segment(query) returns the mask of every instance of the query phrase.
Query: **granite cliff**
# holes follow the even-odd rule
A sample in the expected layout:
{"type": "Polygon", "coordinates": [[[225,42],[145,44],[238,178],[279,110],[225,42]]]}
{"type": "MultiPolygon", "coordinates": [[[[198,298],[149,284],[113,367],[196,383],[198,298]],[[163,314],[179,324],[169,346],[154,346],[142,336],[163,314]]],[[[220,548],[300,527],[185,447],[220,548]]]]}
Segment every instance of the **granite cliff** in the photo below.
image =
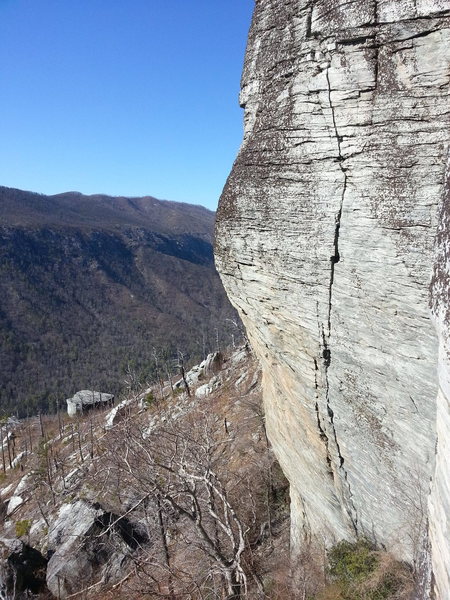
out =
{"type": "Polygon", "coordinates": [[[287,0],[280,2],[257,0],[247,48],[240,101],[245,110],[244,140],[220,201],[216,229],[216,262],[229,297],[241,315],[263,371],[263,386],[268,434],[291,486],[291,537],[294,550],[311,535],[330,544],[339,539],[366,535],[423,571],[422,597],[428,597],[428,494],[435,468],[436,398],[438,394],[438,452],[429,519],[437,596],[449,597],[448,476],[448,350],[448,198],[441,212],[450,128],[450,2],[446,0],[287,0]],[[438,386],[438,337],[429,312],[429,284],[434,262],[432,305],[441,343],[440,382],[438,386]],[[438,248],[433,250],[439,221],[438,248]]]}

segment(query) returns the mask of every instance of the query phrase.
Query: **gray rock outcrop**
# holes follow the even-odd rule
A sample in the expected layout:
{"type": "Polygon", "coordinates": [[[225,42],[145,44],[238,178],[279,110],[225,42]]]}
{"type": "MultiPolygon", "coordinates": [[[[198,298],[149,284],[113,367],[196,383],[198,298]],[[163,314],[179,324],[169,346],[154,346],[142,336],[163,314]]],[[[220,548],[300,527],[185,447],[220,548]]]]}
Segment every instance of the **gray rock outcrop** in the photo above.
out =
{"type": "MultiPolygon", "coordinates": [[[[450,2],[446,0],[287,0],[280,2],[257,0],[249,36],[240,99],[245,110],[243,143],[221,198],[216,227],[216,263],[232,303],[238,309],[263,369],[264,397],[268,434],[291,485],[293,546],[298,548],[304,536],[313,535],[327,543],[366,534],[398,556],[419,564],[426,549],[426,500],[434,468],[437,379],[437,341],[428,306],[428,291],[450,133],[450,2]]],[[[441,522],[450,507],[437,497],[445,493],[443,484],[440,492],[435,487],[435,545],[449,549],[441,522]]],[[[448,479],[448,458],[437,463],[442,483],[448,479]]],[[[441,567],[440,598],[447,598],[448,581],[441,567]]],[[[440,413],[449,415],[441,393],[440,413]]]]}
{"type": "MultiPolygon", "coordinates": [[[[220,352],[215,352],[208,355],[200,364],[193,367],[186,373],[185,378],[189,387],[198,385],[202,382],[209,379],[213,375],[220,371],[223,358],[220,352]]],[[[185,385],[183,379],[179,379],[173,386],[176,389],[184,389],[185,385]]]]}
{"type": "Polygon", "coordinates": [[[74,395],[73,397],[66,400],[67,406],[67,411],[69,416],[74,416],[78,413],[81,413],[92,408],[99,407],[105,407],[113,403],[114,399],[114,395],[90,390],[81,390],[74,395]]]}
{"type": "Polygon", "coordinates": [[[116,406],[106,415],[105,420],[105,427],[109,429],[119,422],[130,410],[130,406],[133,404],[133,399],[125,399],[116,406]]]}
{"type": "Polygon", "coordinates": [[[51,556],[47,568],[47,587],[56,598],[65,598],[71,594],[78,593],[85,589],[109,583],[113,584],[123,576],[123,571],[131,552],[148,541],[146,533],[126,519],[103,510],[101,506],[88,503],[84,501],[78,501],[73,504],[65,504],[60,508],[58,517],[49,531],[48,544],[51,556]]]}

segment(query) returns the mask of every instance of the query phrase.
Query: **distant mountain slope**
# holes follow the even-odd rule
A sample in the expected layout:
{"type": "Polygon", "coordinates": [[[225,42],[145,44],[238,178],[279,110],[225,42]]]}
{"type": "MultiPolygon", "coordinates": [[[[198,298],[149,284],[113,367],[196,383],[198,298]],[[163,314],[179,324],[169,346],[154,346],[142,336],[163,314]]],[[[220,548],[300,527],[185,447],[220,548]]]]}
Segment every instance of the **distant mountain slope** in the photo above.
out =
{"type": "Polygon", "coordinates": [[[83,228],[91,228],[114,229],[126,226],[135,227],[150,227],[154,233],[175,235],[189,233],[210,241],[215,214],[202,206],[161,200],[149,196],[140,198],[114,197],[99,194],[87,196],[74,191],[51,196],[0,186],[0,219],[5,223],[16,226],[56,225],[83,228]]]}
{"type": "Polygon", "coordinates": [[[113,198],[105,196],[85,196],[75,193],[47,196],[2,187],[0,193],[0,409],[7,412],[19,407],[20,412],[32,411],[70,396],[79,389],[90,388],[114,393],[120,390],[126,369],[131,366],[140,378],[150,378],[154,372],[153,348],[170,356],[178,347],[195,359],[212,347],[217,327],[220,336],[229,338],[230,324],[227,318],[235,318],[214,267],[212,248],[213,213],[202,207],[163,201],[152,198],[113,198]]]}

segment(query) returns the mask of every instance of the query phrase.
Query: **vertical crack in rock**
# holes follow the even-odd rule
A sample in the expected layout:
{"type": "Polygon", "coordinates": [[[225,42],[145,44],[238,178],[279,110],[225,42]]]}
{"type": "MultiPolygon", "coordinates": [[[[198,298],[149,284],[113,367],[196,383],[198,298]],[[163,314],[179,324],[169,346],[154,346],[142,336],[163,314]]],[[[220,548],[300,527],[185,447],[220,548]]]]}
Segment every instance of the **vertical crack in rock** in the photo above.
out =
{"type": "Polygon", "coordinates": [[[332,324],[333,288],[335,280],[335,272],[336,264],[340,261],[339,244],[339,239],[343,209],[348,180],[347,176],[346,169],[343,165],[344,158],[341,150],[341,143],[342,139],[338,131],[335,113],[331,95],[331,85],[329,75],[329,65],[325,72],[327,83],[329,108],[330,108],[334,132],[337,144],[338,154],[338,164],[343,176],[343,184],[339,208],[335,218],[335,227],[333,245],[334,252],[330,259],[330,277],[328,295],[327,334],[322,330],[323,353],[325,372],[325,392],[327,411],[330,426],[332,430],[337,454],[339,461],[339,467],[342,471],[347,489],[347,494],[342,490],[345,497],[345,507],[356,534],[358,521],[355,504],[352,501],[352,492],[348,477],[347,471],[344,467],[345,460],[341,452],[334,421],[334,412],[331,407],[330,398],[330,390],[328,372],[331,362],[331,351],[330,344],[331,340],[332,324]]]}
{"type": "Polygon", "coordinates": [[[329,447],[329,441],[321,422],[320,415],[318,400],[318,391],[319,387],[317,377],[319,369],[318,364],[316,359],[314,359],[315,375],[315,394],[316,400],[315,405],[315,409],[320,438],[323,442],[325,447],[326,453],[326,460],[328,469],[328,473],[334,481],[334,473],[332,467],[332,462],[331,455],[329,447]]]}
{"type": "MultiPolygon", "coordinates": [[[[380,46],[377,42],[373,46],[373,47],[375,51],[374,58],[374,88],[375,92],[378,88],[379,70],[379,58],[380,46]]],[[[373,124],[373,115],[372,117],[372,126],[373,124]]]]}

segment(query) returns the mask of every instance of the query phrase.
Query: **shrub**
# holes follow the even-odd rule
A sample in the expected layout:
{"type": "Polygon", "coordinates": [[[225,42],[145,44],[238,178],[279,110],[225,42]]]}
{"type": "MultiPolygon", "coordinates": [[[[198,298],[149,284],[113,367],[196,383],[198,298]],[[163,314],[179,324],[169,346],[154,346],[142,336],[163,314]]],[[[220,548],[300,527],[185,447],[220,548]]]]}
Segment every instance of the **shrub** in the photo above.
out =
{"type": "Polygon", "coordinates": [[[15,523],[15,532],[17,537],[19,538],[28,534],[31,528],[32,520],[28,519],[23,519],[25,520],[20,520],[15,523]]]}
{"type": "Polygon", "coordinates": [[[395,560],[392,556],[385,552],[377,551],[372,543],[365,538],[353,543],[346,541],[341,541],[328,552],[328,571],[331,582],[319,597],[320,600],[383,600],[406,599],[410,597],[411,589],[411,572],[407,565],[395,560]]]}
{"type": "Polygon", "coordinates": [[[333,580],[351,583],[359,581],[369,576],[375,570],[377,563],[377,558],[372,545],[368,540],[362,539],[355,543],[351,543],[345,540],[340,542],[331,549],[328,554],[329,568],[329,572],[333,580]]]}
{"type": "Polygon", "coordinates": [[[150,393],[147,393],[144,399],[145,404],[148,408],[149,407],[153,405],[155,401],[155,397],[153,393],[152,392],[148,392],[150,393]]]}

